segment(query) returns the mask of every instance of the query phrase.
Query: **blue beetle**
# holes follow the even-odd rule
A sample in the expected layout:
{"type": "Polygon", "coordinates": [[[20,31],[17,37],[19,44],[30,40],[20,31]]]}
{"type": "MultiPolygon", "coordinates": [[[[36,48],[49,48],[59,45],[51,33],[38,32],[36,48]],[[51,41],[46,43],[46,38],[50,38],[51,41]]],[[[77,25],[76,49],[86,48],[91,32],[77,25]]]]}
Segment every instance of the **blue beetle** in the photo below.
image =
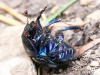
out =
{"type": "Polygon", "coordinates": [[[55,33],[55,37],[52,36],[51,32],[52,32],[50,28],[48,27],[54,23],[59,22],[61,21],[59,20],[54,20],[52,21],[43,28],[42,27],[40,21],[41,15],[44,11],[47,8],[45,7],[40,13],[36,20],[37,21],[33,21],[30,23],[27,22],[27,25],[26,25],[22,34],[22,41],[25,49],[28,54],[32,59],[33,60],[40,65],[41,65],[45,66],[43,65],[53,68],[61,68],[65,66],[70,61],[77,59],[77,55],[75,55],[76,53],[75,49],[69,45],[65,42],[64,43],[64,38],[63,31],[77,29],[81,28],[78,26],[73,26],[65,28],[63,28],[60,30],[59,30],[55,33]]]}

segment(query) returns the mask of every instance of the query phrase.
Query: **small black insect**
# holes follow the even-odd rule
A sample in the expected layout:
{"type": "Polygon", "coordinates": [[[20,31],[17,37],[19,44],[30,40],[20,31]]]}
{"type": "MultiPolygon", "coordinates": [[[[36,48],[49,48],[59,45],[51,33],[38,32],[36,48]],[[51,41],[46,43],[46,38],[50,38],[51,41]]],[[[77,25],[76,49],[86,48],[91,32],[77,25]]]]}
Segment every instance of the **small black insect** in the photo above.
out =
{"type": "Polygon", "coordinates": [[[27,25],[26,25],[22,34],[22,41],[26,51],[33,60],[38,64],[43,66],[47,66],[53,68],[61,68],[65,66],[70,61],[77,59],[77,56],[75,54],[76,52],[74,48],[69,45],[65,42],[64,43],[64,38],[63,31],[67,30],[78,29],[81,27],[77,26],[73,26],[66,28],[62,28],[64,29],[59,30],[55,33],[55,37],[53,36],[52,36],[51,32],[52,32],[50,28],[48,27],[54,23],[59,22],[59,20],[54,20],[52,21],[43,28],[42,27],[39,20],[41,16],[41,15],[44,11],[46,8],[45,6],[44,10],[42,10],[36,20],[36,22],[32,21],[31,23],[27,23],[27,25]]]}

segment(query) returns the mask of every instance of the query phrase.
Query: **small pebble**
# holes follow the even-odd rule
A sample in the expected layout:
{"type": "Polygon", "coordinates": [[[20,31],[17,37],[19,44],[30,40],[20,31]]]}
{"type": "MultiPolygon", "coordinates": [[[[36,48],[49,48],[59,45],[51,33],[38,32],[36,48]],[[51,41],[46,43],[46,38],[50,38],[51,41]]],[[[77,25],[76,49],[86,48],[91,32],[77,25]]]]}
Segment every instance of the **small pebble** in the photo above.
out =
{"type": "Polygon", "coordinates": [[[73,12],[69,10],[65,10],[67,11],[62,12],[67,16],[71,13],[73,12]]]}
{"type": "Polygon", "coordinates": [[[59,5],[57,5],[53,7],[51,11],[51,14],[53,14],[60,8],[59,5]]]}
{"type": "Polygon", "coordinates": [[[93,69],[88,65],[87,68],[89,70],[93,69]]]}
{"type": "Polygon", "coordinates": [[[100,0],[96,0],[87,6],[90,8],[97,8],[98,5],[99,7],[100,1],[100,0]]]}
{"type": "Polygon", "coordinates": [[[91,2],[96,1],[94,0],[80,0],[80,4],[83,6],[89,5],[91,2]]]}
{"type": "Polygon", "coordinates": [[[75,20],[77,22],[83,22],[83,21],[80,17],[76,17],[75,20]]]}
{"type": "Polygon", "coordinates": [[[95,22],[100,19],[100,10],[97,10],[95,11],[90,14],[86,16],[86,21],[93,22],[95,22]]]}
{"type": "Polygon", "coordinates": [[[92,39],[93,40],[97,38],[97,35],[93,35],[89,37],[92,39]]]}
{"type": "Polygon", "coordinates": [[[80,4],[83,6],[84,5],[88,5],[87,0],[80,0],[80,4]]]}
{"type": "Polygon", "coordinates": [[[94,75],[100,75],[100,68],[96,70],[95,70],[93,74],[94,75]]]}
{"type": "Polygon", "coordinates": [[[99,62],[97,61],[92,61],[90,64],[90,66],[94,67],[99,66],[99,62]]]}

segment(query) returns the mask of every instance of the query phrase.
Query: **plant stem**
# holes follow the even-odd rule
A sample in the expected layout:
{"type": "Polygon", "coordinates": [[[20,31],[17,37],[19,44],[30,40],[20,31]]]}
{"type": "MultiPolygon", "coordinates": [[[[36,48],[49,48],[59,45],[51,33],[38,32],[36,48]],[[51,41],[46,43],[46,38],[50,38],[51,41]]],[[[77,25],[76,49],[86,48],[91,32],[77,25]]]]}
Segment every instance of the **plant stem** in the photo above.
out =
{"type": "Polygon", "coordinates": [[[72,0],[64,6],[59,10],[51,16],[45,20],[41,22],[42,25],[46,25],[47,24],[54,19],[63,12],[71,6],[76,2],[79,0],[72,0]]]}

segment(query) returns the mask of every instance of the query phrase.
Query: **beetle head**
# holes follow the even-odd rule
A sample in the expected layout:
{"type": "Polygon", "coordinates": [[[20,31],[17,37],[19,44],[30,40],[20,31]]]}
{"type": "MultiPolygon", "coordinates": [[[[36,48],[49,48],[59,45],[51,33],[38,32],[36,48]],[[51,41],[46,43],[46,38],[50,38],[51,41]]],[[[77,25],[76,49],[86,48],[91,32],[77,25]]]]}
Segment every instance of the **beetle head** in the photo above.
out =
{"type": "Polygon", "coordinates": [[[24,29],[24,35],[28,37],[32,37],[35,36],[37,29],[37,22],[36,24],[33,20],[30,24],[28,22],[24,29]]]}

